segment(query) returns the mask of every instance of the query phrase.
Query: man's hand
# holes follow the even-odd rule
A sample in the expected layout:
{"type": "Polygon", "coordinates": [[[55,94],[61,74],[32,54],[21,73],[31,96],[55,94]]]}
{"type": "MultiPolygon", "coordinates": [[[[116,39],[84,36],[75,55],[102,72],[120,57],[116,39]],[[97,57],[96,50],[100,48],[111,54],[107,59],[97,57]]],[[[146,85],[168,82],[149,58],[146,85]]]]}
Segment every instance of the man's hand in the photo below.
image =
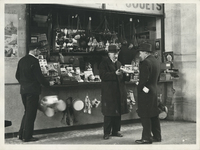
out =
{"type": "Polygon", "coordinates": [[[55,84],[55,81],[51,81],[49,82],[51,87],[53,85],[55,84]]]}
{"type": "Polygon", "coordinates": [[[118,70],[117,69],[115,73],[117,74],[115,75],[121,75],[122,73],[123,72],[119,69],[118,70]]]}

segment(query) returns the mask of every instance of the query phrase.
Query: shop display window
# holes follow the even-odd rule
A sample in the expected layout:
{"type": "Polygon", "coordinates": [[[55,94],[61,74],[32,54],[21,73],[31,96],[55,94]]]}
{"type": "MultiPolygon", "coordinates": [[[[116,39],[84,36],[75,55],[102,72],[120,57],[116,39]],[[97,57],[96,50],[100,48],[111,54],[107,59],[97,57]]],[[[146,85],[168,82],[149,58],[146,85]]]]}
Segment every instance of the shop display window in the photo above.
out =
{"type": "Polygon", "coordinates": [[[40,42],[43,44],[42,53],[47,62],[58,62],[61,64],[66,64],[73,67],[74,71],[76,71],[75,67],[79,67],[81,73],[87,75],[87,66],[88,62],[91,66],[93,74],[88,80],[79,77],[79,81],[94,81],[94,77],[98,75],[98,67],[101,60],[107,54],[108,46],[111,44],[115,44],[120,48],[123,41],[125,41],[133,45],[134,49],[137,49],[139,44],[143,42],[148,42],[152,44],[155,51],[155,56],[161,61],[162,52],[161,21],[161,16],[144,15],[133,13],[106,10],[102,9],[96,9],[63,5],[58,5],[34,4],[30,6],[30,42],[40,42]]]}

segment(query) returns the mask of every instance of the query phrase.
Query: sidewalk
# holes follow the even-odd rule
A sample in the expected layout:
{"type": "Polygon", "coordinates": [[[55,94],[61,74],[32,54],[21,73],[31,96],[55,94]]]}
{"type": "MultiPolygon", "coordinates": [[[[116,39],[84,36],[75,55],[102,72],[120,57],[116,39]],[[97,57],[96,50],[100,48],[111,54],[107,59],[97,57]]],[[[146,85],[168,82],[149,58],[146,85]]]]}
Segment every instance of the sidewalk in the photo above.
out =
{"type": "MultiPolygon", "coordinates": [[[[78,144],[97,145],[139,145],[134,142],[134,141],[141,138],[142,128],[141,124],[139,123],[134,123],[132,124],[126,124],[122,125],[121,132],[121,133],[125,136],[121,138],[117,137],[111,137],[111,139],[107,140],[103,140],[103,128],[101,127],[89,129],[68,131],[55,133],[53,133],[36,135],[34,136],[40,139],[41,140],[34,142],[29,142],[25,143],[15,137],[13,138],[9,138],[5,139],[5,145],[14,144],[59,144],[74,145],[78,144]]],[[[161,122],[162,138],[162,142],[158,142],[151,144],[154,145],[159,145],[180,144],[196,144],[196,123],[190,122],[186,122],[166,121],[162,120],[161,122]]]]}

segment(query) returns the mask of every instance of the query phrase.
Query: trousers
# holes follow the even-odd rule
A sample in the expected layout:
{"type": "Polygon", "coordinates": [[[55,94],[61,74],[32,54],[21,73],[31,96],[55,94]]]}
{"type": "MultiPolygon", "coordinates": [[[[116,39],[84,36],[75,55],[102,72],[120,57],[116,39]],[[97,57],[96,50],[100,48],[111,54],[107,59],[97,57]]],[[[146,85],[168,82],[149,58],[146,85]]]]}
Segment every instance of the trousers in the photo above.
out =
{"type": "Polygon", "coordinates": [[[24,104],[24,110],[25,108],[24,114],[22,118],[21,125],[19,131],[19,137],[20,139],[24,139],[26,140],[32,138],[34,127],[34,123],[36,118],[37,112],[38,107],[39,95],[33,94],[21,94],[22,100],[23,106],[24,104]]]}
{"type": "Polygon", "coordinates": [[[156,117],[144,118],[142,116],[141,121],[143,127],[142,136],[143,141],[144,140],[150,140],[151,142],[152,138],[152,135],[154,139],[161,140],[161,132],[160,121],[158,116],[154,116],[156,117]]]}
{"type": "Polygon", "coordinates": [[[121,127],[121,116],[104,116],[104,134],[108,134],[109,135],[111,133],[118,133],[116,132],[120,131],[121,127]]]}

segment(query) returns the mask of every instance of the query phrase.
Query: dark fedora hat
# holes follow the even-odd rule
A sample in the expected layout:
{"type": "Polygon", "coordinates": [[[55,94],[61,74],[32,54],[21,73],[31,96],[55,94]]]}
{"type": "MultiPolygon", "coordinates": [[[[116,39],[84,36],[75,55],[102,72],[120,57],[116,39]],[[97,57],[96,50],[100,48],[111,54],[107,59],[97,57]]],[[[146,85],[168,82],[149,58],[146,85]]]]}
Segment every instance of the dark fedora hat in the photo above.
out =
{"type": "Polygon", "coordinates": [[[152,48],[152,44],[148,43],[144,43],[140,44],[137,50],[138,51],[144,51],[149,52],[153,52],[152,48]]]}
{"type": "Polygon", "coordinates": [[[41,43],[30,43],[28,47],[30,49],[28,50],[33,50],[37,48],[40,48],[41,47],[41,43]]]}
{"type": "Polygon", "coordinates": [[[119,48],[115,45],[109,45],[108,48],[108,53],[117,53],[119,50],[119,48]]]}

